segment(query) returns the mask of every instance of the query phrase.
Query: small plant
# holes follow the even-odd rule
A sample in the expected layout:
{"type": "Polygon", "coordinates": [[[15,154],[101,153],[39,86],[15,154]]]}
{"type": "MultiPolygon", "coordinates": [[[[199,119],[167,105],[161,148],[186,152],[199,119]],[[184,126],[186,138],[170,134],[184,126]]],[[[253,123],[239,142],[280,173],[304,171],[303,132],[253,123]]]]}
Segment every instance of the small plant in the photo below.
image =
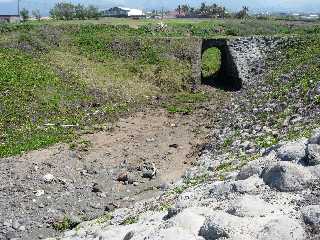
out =
{"type": "Polygon", "coordinates": [[[123,225],[130,225],[138,222],[139,219],[138,216],[132,216],[127,218],[120,224],[123,225]]]}
{"type": "Polygon", "coordinates": [[[172,106],[168,106],[167,109],[168,112],[171,113],[181,113],[188,114],[192,112],[192,110],[188,107],[182,107],[172,106]]]}
{"type": "Polygon", "coordinates": [[[112,219],[112,215],[108,213],[100,217],[96,220],[96,223],[101,224],[105,223],[111,220],[112,219]]]}
{"type": "Polygon", "coordinates": [[[70,230],[74,228],[79,224],[77,223],[72,221],[69,217],[65,216],[62,220],[53,224],[53,228],[58,231],[61,231],[70,230]]]}
{"type": "Polygon", "coordinates": [[[216,170],[222,172],[226,172],[231,170],[233,166],[233,163],[231,162],[226,162],[228,163],[223,163],[218,166],[216,170]]]}

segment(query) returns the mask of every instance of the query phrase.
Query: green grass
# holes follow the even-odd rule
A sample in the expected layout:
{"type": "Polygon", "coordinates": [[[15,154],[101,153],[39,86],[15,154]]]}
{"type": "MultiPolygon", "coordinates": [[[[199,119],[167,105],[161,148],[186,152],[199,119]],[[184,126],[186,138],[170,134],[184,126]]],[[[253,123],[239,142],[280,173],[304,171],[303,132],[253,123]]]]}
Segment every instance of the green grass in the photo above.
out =
{"type": "Polygon", "coordinates": [[[202,73],[203,77],[209,77],[214,75],[219,71],[221,64],[221,53],[219,49],[215,48],[209,48],[209,49],[205,51],[202,57],[202,73]]]}
{"type": "Polygon", "coordinates": [[[58,231],[63,231],[70,230],[76,227],[78,224],[73,222],[70,218],[66,217],[64,217],[62,221],[57,222],[53,224],[53,228],[58,231]]]}
{"type": "Polygon", "coordinates": [[[137,39],[139,48],[135,50],[135,45],[129,46],[139,32],[124,26],[112,26],[108,27],[87,25],[83,26],[65,25],[61,26],[25,25],[17,26],[9,25],[13,28],[6,31],[5,37],[0,38],[0,101],[0,157],[15,155],[32,150],[46,147],[61,141],[70,141],[79,129],[113,120],[122,114],[131,111],[136,107],[140,107],[147,103],[153,96],[174,94],[187,88],[191,73],[189,61],[166,56],[166,52],[175,51],[190,47],[189,41],[178,39],[166,46],[152,39],[144,38],[137,39]],[[62,125],[75,125],[75,128],[67,128],[62,125]],[[131,49],[130,54],[126,54],[126,49],[131,49]],[[116,45],[120,41],[121,45],[116,45]]]}

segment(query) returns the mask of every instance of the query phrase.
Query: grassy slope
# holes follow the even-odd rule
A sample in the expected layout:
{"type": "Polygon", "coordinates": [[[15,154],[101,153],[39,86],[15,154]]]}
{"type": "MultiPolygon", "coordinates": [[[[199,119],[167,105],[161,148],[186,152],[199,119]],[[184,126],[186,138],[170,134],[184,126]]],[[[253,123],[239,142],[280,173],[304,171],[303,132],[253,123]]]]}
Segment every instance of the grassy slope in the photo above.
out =
{"type": "MultiPolygon", "coordinates": [[[[43,147],[62,140],[66,140],[75,133],[74,129],[60,127],[64,124],[73,124],[83,128],[109,120],[120,112],[127,111],[131,107],[138,106],[147,102],[152,96],[165,94],[170,95],[178,93],[186,89],[186,81],[190,76],[190,67],[187,60],[173,58],[162,53],[189,48],[182,39],[171,45],[171,49],[163,48],[161,44],[151,41],[152,37],[173,36],[183,36],[218,37],[228,35],[273,34],[319,32],[319,27],[314,25],[290,27],[282,22],[248,21],[199,21],[195,23],[191,20],[175,21],[167,21],[169,28],[165,31],[158,31],[156,25],[149,21],[142,21],[142,25],[138,24],[134,30],[125,26],[87,25],[75,25],[69,22],[65,24],[50,22],[50,26],[35,23],[23,25],[0,25],[0,32],[5,33],[0,35],[0,71],[0,98],[1,102],[0,109],[0,157],[17,154],[26,151],[43,147]],[[135,49],[136,45],[133,41],[139,38],[140,54],[134,57],[127,56],[118,46],[111,48],[106,46],[112,46],[119,40],[128,44],[129,49],[135,49]],[[44,126],[45,123],[54,123],[56,126],[44,126]],[[221,27],[225,30],[221,33],[216,33],[221,27]]],[[[286,67],[272,73],[279,74],[284,69],[288,71],[304,60],[298,57],[309,59],[307,53],[314,54],[318,51],[318,46],[302,55],[289,49],[288,61],[286,67]]],[[[174,100],[172,106],[167,106],[170,112],[190,112],[189,104],[181,106],[175,102],[185,102],[179,98],[184,95],[179,94],[174,100]]],[[[315,65],[310,71],[308,79],[317,73],[318,69],[315,65]]],[[[200,98],[206,98],[201,95],[187,95],[187,99],[200,98]]],[[[299,53],[304,52],[303,48],[298,50],[299,53]]],[[[216,67],[209,64],[208,68],[216,67]]]]}
{"type": "Polygon", "coordinates": [[[134,57],[118,54],[118,49],[106,47],[112,44],[115,38],[114,34],[124,42],[129,44],[139,32],[127,28],[107,29],[100,27],[85,26],[81,28],[74,27],[68,28],[29,28],[2,35],[0,42],[3,46],[0,50],[0,88],[1,92],[0,119],[0,157],[18,154],[22,152],[40,148],[62,140],[67,140],[75,133],[74,128],[67,128],[60,125],[78,125],[80,129],[110,120],[120,113],[145,103],[154,96],[166,94],[171,95],[186,89],[187,81],[190,77],[190,67],[187,61],[175,59],[164,55],[168,50],[146,39],[140,39],[140,55],[134,57]]]}

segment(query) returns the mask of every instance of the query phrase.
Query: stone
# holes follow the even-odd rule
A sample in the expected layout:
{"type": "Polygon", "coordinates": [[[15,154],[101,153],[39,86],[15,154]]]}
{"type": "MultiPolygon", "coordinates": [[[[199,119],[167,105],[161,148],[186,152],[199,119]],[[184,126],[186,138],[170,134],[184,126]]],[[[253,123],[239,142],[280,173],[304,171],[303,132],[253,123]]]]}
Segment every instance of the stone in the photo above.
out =
{"type": "Polygon", "coordinates": [[[293,142],[289,142],[281,146],[276,150],[278,158],[282,161],[289,161],[297,163],[301,163],[306,159],[306,155],[307,139],[301,139],[301,140],[293,142]]]}
{"type": "Polygon", "coordinates": [[[267,185],[280,191],[286,192],[297,191],[304,189],[309,182],[315,178],[313,176],[308,169],[300,165],[295,164],[290,162],[277,162],[279,163],[272,164],[265,169],[262,174],[262,178],[267,185]]]}
{"type": "Polygon", "coordinates": [[[202,215],[210,210],[209,209],[203,208],[189,208],[184,210],[176,216],[173,220],[177,226],[178,226],[186,230],[190,233],[196,235],[198,235],[198,233],[206,218],[202,215]]]}
{"type": "Polygon", "coordinates": [[[276,211],[278,209],[274,206],[266,202],[259,197],[257,196],[248,195],[244,195],[244,196],[237,199],[236,199],[230,203],[230,207],[228,208],[226,212],[232,215],[240,217],[259,217],[268,215],[276,211]]]}
{"type": "Polygon", "coordinates": [[[258,240],[273,240],[277,239],[286,240],[305,240],[305,232],[303,228],[299,222],[293,219],[283,216],[279,217],[268,220],[262,227],[258,232],[256,238],[258,240]]]}
{"type": "Polygon", "coordinates": [[[100,193],[104,191],[102,191],[102,186],[100,184],[96,183],[94,183],[92,187],[92,192],[96,193],[100,193]]]}
{"type": "Polygon", "coordinates": [[[124,173],[120,173],[117,177],[117,181],[121,182],[125,182],[128,181],[129,177],[128,179],[128,173],[126,172],[122,172],[124,173]]]}
{"type": "Polygon", "coordinates": [[[259,192],[264,185],[265,187],[265,185],[262,179],[255,175],[245,180],[241,180],[235,181],[231,183],[232,191],[238,193],[245,194],[243,193],[248,193],[255,194],[259,192]]]}
{"type": "Polygon", "coordinates": [[[312,132],[311,136],[308,141],[310,145],[311,144],[320,144],[320,128],[319,128],[317,129],[316,129],[312,132]]]}
{"type": "Polygon", "coordinates": [[[307,206],[301,209],[302,214],[304,221],[306,224],[311,226],[314,230],[320,230],[320,205],[309,205],[311,206],[307,206]]]}
{"type": "Polygon", "coordinates": [[[210,218],[210,217],[205,220],[205,221],[199,232],[199,236],[205,237],[204,238],[207,240],[214,240],[222,238],[229,238],[229,234],[228,234],[226,229],[225,229],[221,226],[215,221],[215,218],[210,218]]]}
{"type": "Polygon", "coordinates": [[[250,162],[241,169],[237,175],[236,179],[239,180],[244,180],[254,175],[260,176],[262,172],[266,165],[271,163],[272,162],[277,162],[277,155],[275,151],[271,151],[269,154],[256,160],[250,162]]]}
{"type": "Polygon", "coordinates": [[[142,176],[143,178],[147,178],[151,179],[156,176],[157,172],[157,170],[154,163],[145,163],[142,168],[142,176]]]}
{"type": "Polygon", "coordinates": [[[227,197],[229,193],[232,193],[233,191],[233,189],[230,183],[224,182],[218,182],[213,185],[209,192],[211,197],[214,197],[218,199],[223,199],[227,197]]]}
{"type": "Polygon", "coordinates": [[[307,148],[307,164],[310,166],[319,165],[320,163],[320,145],[316,144],[309,144],[307,148]]]}
{"type": "Polygon", "coordinates": [[[134,233],[135,232],[131,231],[129,232],[124,236],[123,240],[129,240],[133,238],[134,234],[134,233]]]}
{"type": "Polygon", "coordinates": [[[55,177],[51,174],[47,174],[43,176],[43,179],[46,183],[50,183],[54,181],[55,177]]]}
{"type": "Polygon", "coordinates": [[[35,192],[35,196],[39,197],[45,194],[45,191],[41,189],[40,190],[36,190],[35,192]]]}

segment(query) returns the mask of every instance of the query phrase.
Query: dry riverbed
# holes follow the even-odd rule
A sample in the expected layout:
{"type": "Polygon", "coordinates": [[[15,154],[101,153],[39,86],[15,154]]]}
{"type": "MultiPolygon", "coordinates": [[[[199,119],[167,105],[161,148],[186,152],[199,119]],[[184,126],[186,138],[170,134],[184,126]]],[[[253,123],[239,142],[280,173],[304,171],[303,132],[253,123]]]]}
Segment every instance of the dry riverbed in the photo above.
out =
{"type": "MultiPolygon", "coordinates": [[[[204,142],[209,130],[206,126],[211,122],[211,118],[224,104],[220,97],[219,101],[215,100],[199,103],[196,110],[189,114],[177,113],[170,113],[162,107],[152,107],[133,114],[114,123],[109,130],[85,134],[68,144],[58,144],[46,149],[31,152],[18,156],[1,159],[0,164],[1,193],[0,198],[0,239],[39,239],[56,235],[62,230],[70,228],[80,222],[96,218],[116,208],[128,206],[140,200],[153,197],[169,187],[173,182],[177,181],[196,160],[198,147],[204,142]]],[[[220,91],[212,89],[209,91],[220,91]]]]}

